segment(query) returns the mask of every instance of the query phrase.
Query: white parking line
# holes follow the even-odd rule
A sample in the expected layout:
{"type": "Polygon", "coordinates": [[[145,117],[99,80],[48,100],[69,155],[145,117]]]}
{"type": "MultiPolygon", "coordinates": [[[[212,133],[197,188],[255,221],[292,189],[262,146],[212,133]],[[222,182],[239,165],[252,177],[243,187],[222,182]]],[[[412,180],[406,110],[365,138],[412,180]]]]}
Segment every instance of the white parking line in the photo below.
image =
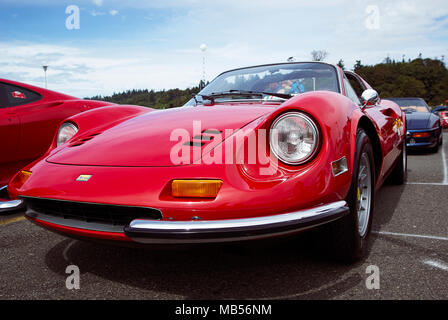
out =
{"type": "Polygon", "coordinates": [[[448,186],[448,183],[443,182],[443,183],[423,182],[408,182],[405,184],[410,185],[424,185],[441,186],[448,186]]]}
{"type": "Polygon", "coordinates": [[[448,265],[443,262],[442,262],[438,260],[426,260],[422,262],[427,265],[441,269],[445,271],[448,271],[448,265]]]}
{"type": "Polygon", "coordinates": [[[448,237],[444,237],[428,235],[408,234],[402,233],[398,233],[383,231],[372,231],[372,233],[383,235],[397,236],[406,237],[420,238],[436,240],[448,241],[448,237]]]}
{"type": "Polygon", "coordinates": [[[288,295],[276,296],[272,296],[261,298],[254,298],[250,297],[246,300],[282,300],[298,298],[299,297],[326,291],[339,284],[347,282],[352,277],[356,277],[357,273],[356,274],[356,270],[349,272],[343,276],[327,283],[326,283],[319,287],[308,290],[303,292],[290,294],[288,295]]]}
{"type": "Polygon", "coordinates": [[[443,180],[441,183],[433,182],[406,182],[407,185],[423,185],[442,186],[448,186],[448,166],[445,148],[444,144],[441,149],[442,164],[443,170],[443,180]]]}
{"type": "Polygon", "coordinates": [[[441,151],[442,156],[443,168],[444,178],[443,182],[444,184],[448,184],[448,171],[447,164],[448,166],[446,159],[445,149],[445,145],[443,145],[441,149],[442,149],[442,153],[441,151]]]}

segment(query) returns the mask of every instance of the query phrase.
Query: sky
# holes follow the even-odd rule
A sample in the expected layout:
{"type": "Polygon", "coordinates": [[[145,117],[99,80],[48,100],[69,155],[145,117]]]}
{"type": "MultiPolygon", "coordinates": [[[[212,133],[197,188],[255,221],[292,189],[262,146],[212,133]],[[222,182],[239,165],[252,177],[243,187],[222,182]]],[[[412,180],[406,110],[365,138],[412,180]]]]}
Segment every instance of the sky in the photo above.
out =
{"type": "Polygon", "coordinates": [[[82,98],[98,95],[108,95],[130,89],[165,89],[194,87],[203,77],[203,58],[205,58],[205,80],[211,80],[223,71],[240,67],[286,61],[289,56],[298,61],[310,61],[312,50],[324,50],[329,53],[326,62],[336,63],[342,58],[347,69],[351,69],[358,59],[364,64],[376,64],[388,57],[396,60],[416,58],[421,53],[423,57],[448,59],[448,7],[445,0],[256,0],[144,0],[0,0],[0,77],[44,87],[45,83],[42,65],[48,65],[48,88],[82,98]],[[206,43],[206,50],[201,52],[200,45],[206,43]]]}

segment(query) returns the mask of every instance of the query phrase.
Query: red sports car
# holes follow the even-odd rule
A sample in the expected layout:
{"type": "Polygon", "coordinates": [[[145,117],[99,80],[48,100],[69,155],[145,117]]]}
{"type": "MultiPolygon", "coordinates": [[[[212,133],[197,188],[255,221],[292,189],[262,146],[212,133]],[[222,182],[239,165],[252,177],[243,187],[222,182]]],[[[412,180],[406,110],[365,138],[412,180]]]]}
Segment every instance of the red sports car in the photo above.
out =
{"type": "Polygon", "coordinates": [[[0,79],[0,143],[1,147],[0,160],[0,211],[11,208],[9,204],[2,202],[1,198],[5,197],[3,190],[11,177],[21,168],[40,157],[46,152],[51,144],[55,131],[64,119],[81,112],[94,108],[111,104],[106,102],[83,100],[48,90],[9,80],[0,79]]]}
{"type": "Polygon", "coordinates": [[[444,111],[440,112],[440,114],[441,124],[444,129],[448,128],[448,111],[444,111]]]}
{"type": "Polygon", "coordinates": [[[377,94],[365,81],[355,74],[324,62],[274,64],[237,69],[222,73],[182,108],[161,111],[140,107],[105,107],[85,112],[67,119],[55,136],[51,150],[42,158],[18,172],[7,187],[12,198],[24,200],[27,206],[26,217],[44,228],[73,237],[150,244],[221,242],[257,239],[290,235],[321,225],[331,244],[341,257],[349,261],[357,260],[365,254],[371,225],[375,192],[390,174],[396,183],[403,183],[406,176],[405,115],[395,102],[380,99],[377,94]]]}

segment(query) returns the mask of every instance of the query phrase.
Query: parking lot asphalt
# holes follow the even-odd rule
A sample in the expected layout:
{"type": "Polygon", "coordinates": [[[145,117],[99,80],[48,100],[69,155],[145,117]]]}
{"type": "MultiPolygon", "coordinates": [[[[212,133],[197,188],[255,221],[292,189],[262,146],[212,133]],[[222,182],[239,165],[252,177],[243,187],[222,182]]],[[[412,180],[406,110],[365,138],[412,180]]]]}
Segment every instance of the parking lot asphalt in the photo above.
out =
{"type": "Polygon", "coordinates": [[[406,185],[398,186],[387,184],[380,189],[376,197],[369,257],[353,265],[345,265],[334,261],[319,250],[318,239],[305,234],[298,237],[243,244],[142,249],[107,246],[69,239],[41,229],[22,218],[22,213],[0,216],[0,299],[448,299],[448,133],[444,132],[445,143],[438,153],[413,153],[408,156],[408,181],[406,185]],[[80,289],[66,289],[66,267],[74,264],[80,269],[80,289]],[[372,264],[379,269],[379,289],[367,289],[367,284],[372,264]]]}

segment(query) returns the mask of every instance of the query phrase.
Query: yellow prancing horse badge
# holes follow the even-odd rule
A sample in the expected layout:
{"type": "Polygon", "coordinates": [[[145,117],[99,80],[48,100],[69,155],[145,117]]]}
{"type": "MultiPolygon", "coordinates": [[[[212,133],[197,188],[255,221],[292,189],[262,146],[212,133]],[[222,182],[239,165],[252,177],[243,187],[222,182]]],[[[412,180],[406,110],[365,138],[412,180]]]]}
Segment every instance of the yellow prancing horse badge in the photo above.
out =
{"type": "Polygon", "coordinates": [[[75,180],[81,182],[85,182],[89,181],[92,176],[93,175],[81,175],[75,180]]]}

